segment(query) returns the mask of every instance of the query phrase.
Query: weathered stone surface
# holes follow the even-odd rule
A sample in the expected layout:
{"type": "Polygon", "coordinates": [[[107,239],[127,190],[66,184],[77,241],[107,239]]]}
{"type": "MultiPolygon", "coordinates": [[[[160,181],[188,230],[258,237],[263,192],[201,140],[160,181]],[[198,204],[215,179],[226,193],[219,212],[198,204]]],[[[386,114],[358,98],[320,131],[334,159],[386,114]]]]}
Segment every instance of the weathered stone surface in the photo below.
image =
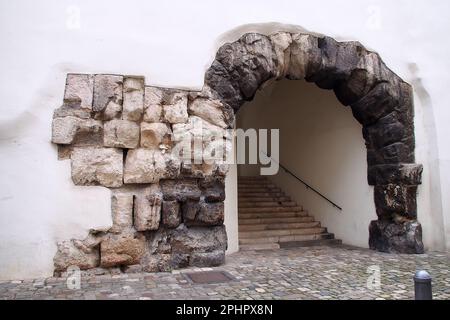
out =
{"type": "Polygon", "coordinates": [[[74,109],[83,109],[88,111],[92,111],[93,97],[93,93],[94,83],[93,76],[88,74],[68,74],[66,79],[66,83],[64,95],[64,101],[65,105],[72,107],[74,109]]]}
{"type": "Polygon", "coordinates": [[[116,75],[95,75],[94,80],[94,90],[93,111],[97,113],[101,113],[107,110],[108,118],[112,115],[114,116],[116,112],[122,110],[123,94],[123,77],[116,75]]]}
{"type": "Polygon", "coordinates": [[[394,111],[395,107],[399,104],[399,96],[395,89],[393,89],[391,84],[387,83],[380,83],[366,95],[355,103],[351,105],[353,115],[359,122],[365,126],[373,124],[379,119],[394,111]]]}
{"type": "Polygon", "coordinates": [[[278,32],[269,36],[272,43],[275,53],[277,62],[277,67],[276,78],[280,79],[284,78],[287,74],[289,69],[290,63],[290,57],[291,53],[290,46],[292,42],[292,37],[290,33],[284,32],[278,32]]]}
{"type": "Polygon", "coordinates": [[[181,222],[181,216],[180,205],[178,201],[174,200],[170,201],[163,201],[162,204],[162,221],[163,225],[169,228],[175,228],[179,226],[181,222]]]}
{"type": "Polygon", "coordinates": [[[157,150],[143,149],[132,149],[128,151],[125,163],[124,176],[124,183],[155,183],[162,179],[166,179],[175,178],[179,175],[180,165],[179,159],[170,154],[164,154],[157,150]]]}
{"type": "Polygon", "coordinates": [[[417,216],[416,195],[417,191],[417,186],[402,185],[394,184],[390,184],[385,186],[375,186],[374,191],[375,204],[378,217],[385,219],[397,215],[415,219],[417,216]]]}
{"type": "Polygon", "coordinates": [[[207,203],[203,201],[196,203],[192,201],[189,201],[183,204],[183,219],[185,224],[190,227],[193,226],[215,226],[222,225],[224,220],[224,202],[207,203]]]}
{"type": "Polygon", "coordinates": [[[60,118],[54,118],[52,124],[52,142],[56,144],[64,144],[87,145],[91,144],[93,145],[98,144],[100,139],[102,139],[103,130],[103,126],[101,122],[93,119],[82,119],[71,116],[60,118]]]}
{"type": "Polygon", "coordinates": [[[206,202],[221,202],[225,200],[225,184],[224,179],[219,179],[215,178],[213,179],[204,179],[200,180],[199,185],[201,189],[206,202]]]}
{"type": "Polygon", "coordinates": [[[169,272],[172,270],[171,263],[172,255],[170,254],[146,254],[142,259],[143,270],[146,272],[169,272]]]}
{"type": "Polygon", "coordinates": [[[412,124],[408,126],[408,121],[404,118],[404,114],[394,111],[381,118],[374,124],[363,128],[363,135],[369,149],[379,148],[398,142],[405,142],[412,138],[414,133],[412,124]]]}
{"type": "Polygon", "coordinates": [[[101,266],[104,267],[109,267],[138,264],[145,251],[145,237],[139,233],[123,233],[115,235],[111,234],[100,244],[101,266]]]}
{"type": "MultiPolygon", "coordinates": [[[[224,45],[217,51],[216,59],[227,71],[233,80],[237,82],[243,97],[248,100],[251,100],[259,87],[263,83],[276,75],[277,71],[276,64],[276,56],[270,39],[266,36],[255,33],[246,33],[236,42],[224,45]]],[[[210,85],[211,88],[215,89],[215,87],[210,85]]]]}
{"type": "Polygon", "coordinates": [[[169,125],[165,123],[147,123],[143,122],[141,125],[141,147],[148,148],[148,149],[167,150],[171,148],[172,144],[171,138],[172,136],[172,132],[169,125]]]}
{"type": "Polygon", "coordinates": [[[212,177],[216,174],[217,174],[219,166],[218,165],[205,163],[200,164],[196,164],[183,162],[181,168],[181,172],[180,170],[181,176],[182,176],[186,178],[201,178],[201,179],[205,178],[212,177]]]}
{"type": "Polygon", "coordinates": [[[386,165],[380,165],[372,166],[368,168],[368,181],[369,185],[381,185],[396,184],[413,185],[417,185],[421,184],[421,175],[423,170],[423,166],[419,164],[388,164],[386,165]]]}
{"type": "Polygon", "coordinates": [[[424,252],[424,249],[422,241],[422,229],[420,223],[414,220],[401,222],[395,222],[387,220],[375,220],[377,221],[372,221],[369,227],[369,244],[370,248],[379,251],[393,253],[399,253],[420,254],[424,252]]]}
{"type": "Polygon", "coordinates": [[[132,227],[133,223],[133,195],[124,193],[117,193],[112,195],[111,199],[112,215],[113,225],[110,231],[116,233],[126,230],[132,227]]]}
{"type": "Polygon", "coordinates": [[[348,79],[353,71],[357,66],[361,58],[361,54],[365,51],[362,45],[358,42],[338,42],[332,38],[328,37],[318,38],[318,45],[320,50],[321,62],[320,69],[307,78],[308,81],[314,81],[320,88],[327,89],[333,89],[338,84],[348,79]]]}
{"type": "Polygon", "coordinates": [[[139,231],[158,230],[161,219],[161,215],[162,195],[158,187],[157,189],[156,184],[152,191],[148,194],[140,194],[135,197],[134,208],[134,225],[136,230],[139,231]]]}
{"type": "Polygon", "coordinates": [[[392,74],[382,61],[378,54],[374,52],[369,52],[365,49],[361,49],[360,59],[356,67],[352,71],[348,79],[339,82],[334,89],[336,96],[341,103],[347,106],[357,102],[379,83],[388,81],[392,74]]]}
{"type": "Polygon", "coordinates": [[[414,163],[414,152],[412,147],[404,143],[400,142],[397,142],[390,145],[383,147],[379,149],[367,149],[367,162],[369,166],[388,164],[407,163],[414,163]]]}
{"type": "Polygon", "coordinates": [[[56,254],[54,258],[54,263],[55,271],[66,271],[68,267],[72,266],[76,266],[83,270],[97,267],[99,265],[100,257],[98,249],[96,250],[83,251],[83,250],[75,245],[73,241],[65,241],[57,243],[57,250],[56,254]]]}
{"type": "Polygon", "coordinates": [[[164,92],[162,88],[147,86],[145,87],[144,108],[144,112],[143,121],[148,122],[159,122],[163,121],[163,113],[162,104],[164,92]]]}
{"type": "Polygon", "coordinates": [[[188,200],[193,200],[198,201],[201,196],[201,191],[199,187],[196,179],[182,179],[178,180],[161,180],[160,184],[165,202],[166,201],[171,201],[176,200],[180,202],[184,202],[188,200]]]}
{"type": "Polygon", "coordinates": [[[229,127],[230,123],[229,123],[226,115],[223,111],[226,107],[218,100],[209,99],[205,98],[197,98],[189,103],[189,113],[193,115],[197,116],[221,128],[225,128],[229,127]]]}
{"type": "Polygon", "coordinates": [[[225,104],[227,104],[236,111],[239,109],[244,102],[244,99],[241,93],[239,88],[239,84],[235,81],[222,64],[218,61],[214,60],[211,66],[207,71],[205,75],[205,84],[209,86],[225,104]]]}
{"type": "Polygon", "coordinates": [[[202,267],[210,267],[219,266],[225,263],[225,251],[221,250],[214,250],[216,251],[208,252],[195,252],[191,254],[189,263],[191,266],[202,267]]]}
{"type": "Polygon", "coordinates": [[[188,92],[184,91],[172,90],[166,90],[164,94],[163,105],[163,116],[165,121],[172,124],[183,123],[187,122],[188,116],[187,108],[188,96],[188,92]]]}
{"type": "Polygon", "coordinates": [[[134,148],[138,147],[139,143],[140,128],[138,124],[132,121],[115,119],[104,123],[104,146],[108,147],[125,148],[134,148]]]}
{"type": "Polygon", "coordinates": [[[318,39],[316,36],[305,34],[292,34],[292,42],[290,46],[290,62],[287,74],[288,79],[300,80],[311,77],[313,75],[320,69],[322,60],[321,53],[318,43],[318,39]]]}
{"type": "Polygon", "coordinates": [[[182,224],[171,232],[171,244],[173,253],[209,252],[217,250],[226,250],[227,246],[227,237],[224,226],[208,227],[209,228],[201,227],[194,227],[188,228],[182,224]]]}
{"type": "Polygon", "coordinates": [[[75,185],[102,185],[106,187],[119,187],[122,185],[123,169],[123,156],[121,150],[112,148],[103,148],[88,147],[84,148],[74,148],[71,158],[72,178],[75,185]]]}
{"type": "Polygon", "coordinates": [[[122,118],[126,120],[135,121],[139,121],[143,115],[144,105],[144,78],[140,77],[125,77],[123,87],[123,109],[122,118]]]}

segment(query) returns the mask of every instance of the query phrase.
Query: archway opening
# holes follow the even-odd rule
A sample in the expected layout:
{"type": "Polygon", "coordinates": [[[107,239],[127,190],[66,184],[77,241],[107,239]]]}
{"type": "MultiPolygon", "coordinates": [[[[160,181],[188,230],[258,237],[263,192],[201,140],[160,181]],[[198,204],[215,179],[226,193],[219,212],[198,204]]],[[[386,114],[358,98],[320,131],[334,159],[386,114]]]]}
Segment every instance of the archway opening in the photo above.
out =
{"type": "Polygon", "coordinates": [[[342,106],[331,91],[325,91],[305,81],[284,79],[280,81],[273,81],[257,92],[253,100],[244,104],[236,114],[236,127],[245,131],[249,129],[279,129],[279,155],[271,154],[273,160],[277,162],[279,169],[276,175],[267,176],[263,181],[251,180],[260,175],[260,164],[246,164],[238,165],[239,180],[238,189],[238,208],[241,249],[268,248],[297,245],[328,244],[335,244],[342,240],[345,244],[366,247],[369,234],[367,226],[377,217],[373,197],[373,188],[367,184],[366,148],[361,133],[361,125],[352,117],[351,110],[342,106]]]}
{"type": "Polygon", "coordinates": [[[232,114],[241,108],[245,101],[252,100],[257,90],[269,80],[287,78],[293,80],[305,80],[316,84],[319,88],[333,90],[338,100],[345,106],[350,106],[354,117],[363,127],[363,135],[367,150],[367,174],[368,184],[374,187],[374,200],[378,219],[371,222],[369,226],[369,246],[373,249],[389,252],[416,253],[423,252],[421,225],[417,222],[416,196],[417,185],[421,183],[422,166],[414,163],[414,112],[411,86],[402,80],[384,64],[379,55],[366,49],[359,42],[338,42],[331,38],[299,33],[280,32],[267,36],[254,33],[245,34],[237,41],[223,45],[218,51],[215,59],[206,73],[204,91],[221,102],[226,118],[232,119],[232,114]]]}

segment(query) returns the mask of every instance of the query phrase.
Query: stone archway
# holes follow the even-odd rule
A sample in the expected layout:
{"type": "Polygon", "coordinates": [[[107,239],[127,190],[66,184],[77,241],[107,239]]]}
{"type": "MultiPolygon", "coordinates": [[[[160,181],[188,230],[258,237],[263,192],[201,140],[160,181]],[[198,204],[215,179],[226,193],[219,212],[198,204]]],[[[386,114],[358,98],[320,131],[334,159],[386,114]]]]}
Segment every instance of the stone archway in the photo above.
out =
{"type": "Polygon", "coordinates": [[[112,226],[105,230],[92,230],[84,240],[72,239],[59,242],[54,261],[57,273],[73,265],[86,269],[98,267],[124,267],[135,265],[147,271],[161,271],[190,266],[212,266],[224,263],[227,240],[224,223],[225,176],[229,167],[221,161],[210,163],[192,163],[194,151],[186,158],[175,157],[171,152],[180,142],[177,137],[197,138],[196,123],[202,123],[201,148],[209,148],[214,141],[205,142],[205,136],[218,135],[227,142],[226,128],[233,128],[235,113],[245,101],[251,100],[259,88],[270,79],[305,79],[324,89],[334,90],[338,99],[343,105],[351,107],[354,116],[363,126],[363,135],[367,145],[368,184],[374,186],[374,197],[378,219],[369,225],[369,243],[371,248],[386,252],[423,253],[421,226],[417,221],[416,198],[417,187],[421,182],[422,165],[414,164],[414,138],[412,88],[384,65],[378,54],[367,50],[357,42],[338,42],[331,38],[299,33],[280,32],[269,36],[253,33],[245,34],[237,41],[223,45],[218,51],[215,59],[206,73],[203,89],[199,92],[145,86],[144,78],[135,76],[72,74],[67,76],[63,105],[54,112],[52,127],[52,142],[58,145],[59,159],[71,159],[71,174],[74,185],[99,185],[112,189],[112,226]]]}
{"type": "Polygon", "coordinates": [[[345,106],[350,106],[354,117],[363,125],[363,136],[367,146],[368,184],[374,186],[374,198],[378,220],[372,221],[369,227],[369,242],[370,248],[385,252],[423,253],[421,226],[417,221],[416,197],[417,187],[421,182],[422,166],[414,163],[414,113],[412,88],[385,65],[377,53],[367,50],[359,42],[339,42],[329,37],[319,37],[307,34],[295,34],[280,32],[269,36],[253,33],[245,34],[237,41],[223,45],[218,51],[214,61],[205,76],[205,86],[212,95],[222,103],[225,114],[231,114],[239,109],[245,101],[251,100],[260,86],[272,79],[304,79],[324,89],[333,90],[339,101],[345,106]]]}

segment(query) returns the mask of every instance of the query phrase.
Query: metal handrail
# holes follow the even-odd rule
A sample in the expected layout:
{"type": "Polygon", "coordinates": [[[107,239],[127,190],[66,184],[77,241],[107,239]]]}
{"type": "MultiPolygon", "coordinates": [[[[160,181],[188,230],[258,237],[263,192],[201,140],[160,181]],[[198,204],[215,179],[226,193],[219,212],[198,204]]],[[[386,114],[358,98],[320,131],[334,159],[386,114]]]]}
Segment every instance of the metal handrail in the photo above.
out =
{"type": "Polygon", "coordinates": [[[295,174],[288,169],[279,162],[274,159],[261,151],[259,152],[263,154],[267,157],[278,163],[278,164],[284,171],[292,176],[297,180],[303,184],[304,184],[306,188],[311,190],[334,206],[336,208],[342,211],[342,207],[341,207],[334,202],[332,201],[317,190],[313,187],[304,181],[295,174]]]}

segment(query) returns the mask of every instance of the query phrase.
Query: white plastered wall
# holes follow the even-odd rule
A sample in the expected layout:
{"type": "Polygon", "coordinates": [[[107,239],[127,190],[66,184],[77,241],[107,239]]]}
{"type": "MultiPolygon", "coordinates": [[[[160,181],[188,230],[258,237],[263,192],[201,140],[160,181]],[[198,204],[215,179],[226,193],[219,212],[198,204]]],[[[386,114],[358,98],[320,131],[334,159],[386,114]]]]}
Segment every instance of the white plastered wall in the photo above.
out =
{"type": "MultiPolygon", "coordinates": [[[[335,1],[259,0],[216,2],[205,0],[190,1],[174,0],[165,1],[75,0],[70,1],[44,0],[0,0],[0,37],[3,41],[0,56],[0,95],[2,99],[0,117],[0,273],[0,279],[27,278],[52,275],[52,259],[56,249],[55,242],[62,238],[81,237],[91,229],[110,224],[109,190],[99,187],[74,187],[70,179],[70,164],[66,161],[57,161],[56,149],[50,144],[51,112],[61,104],[66,72],[133,74],[146,76],[146,84],[195,89],[201,88],[205,71],[219,46],[247,31],[270,32],[283,29],[294,30],[293,25],[343,40],[358,40],[368,47],[378,51],[387,64],[405,80],[416,84],[421,94],[416,101],[417,162],[424,163],[424,182],[419,193],[419,218],[424,225],[424,238],[428,248],[441,249],[450,248],[450,199],[440,196],[450,194],[450,146],[447,142],[450,133],[448,104],[450,93],[448,89],[450,62],[448,58],[450,44],[442,38],[450,28],[450,3],[445,0],[420,1],[362,0],[335,1]]],[[[229,227],[229,238],[238,239],[229,227]]],[[[235,213],[227,206],[226,215],[235,213]]]]}

